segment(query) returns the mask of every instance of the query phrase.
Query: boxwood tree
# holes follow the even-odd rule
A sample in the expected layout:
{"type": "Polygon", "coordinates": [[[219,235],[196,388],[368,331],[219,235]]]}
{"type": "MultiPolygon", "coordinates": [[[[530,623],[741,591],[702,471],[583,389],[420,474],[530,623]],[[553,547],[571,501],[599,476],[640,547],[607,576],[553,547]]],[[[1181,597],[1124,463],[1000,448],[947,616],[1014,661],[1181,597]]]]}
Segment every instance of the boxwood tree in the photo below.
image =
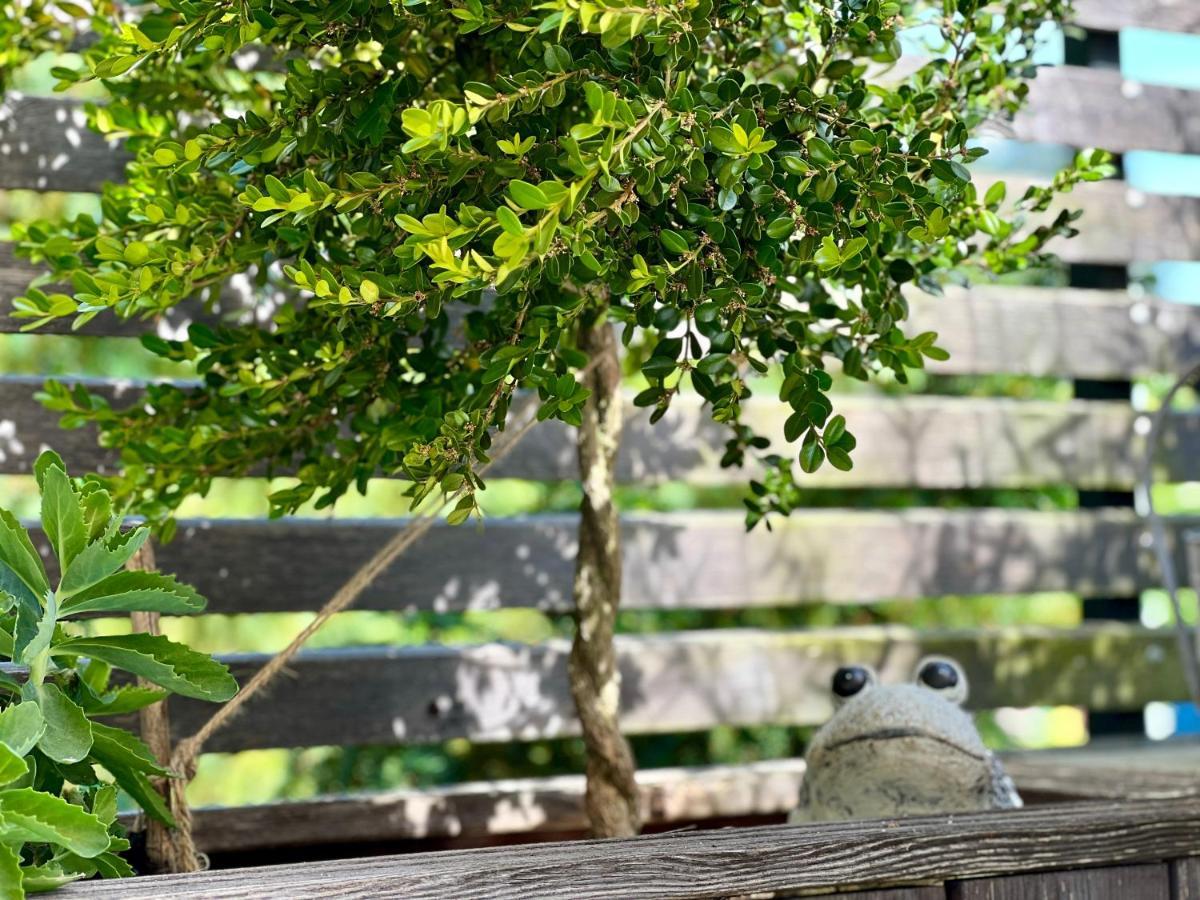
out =
{"type": "MultiPolygon", "coordinates": [[[[238,276],[290,296],[264,324],[193,325],[185,341],[146,336],[151,351],[196,365],[199,387],[151,386],[144,402],[118,409],[83,390],[50,385],[46,401],[72,424],[95,422],[105,443],[122,448],[124,471],[109,487],[165,527],[185,496],[206,491],[215,477],[269,469],[295,472],[295,482],[270,496],[274,513],[328,505],[380,472],[412,479],[412,495],[457,494],[453,523],[476,512],[480,465],[520,391],[539,397],[538,417],[578,426],[585,498],[575,596],[579,627],[569,673],[590,753],[588,811],[597,834],[629,834],[638,828],[631,755],[616,726],[618,680],[610,642],[620,574],[611,473],[621,419],[617,331],[644,383],[634,402],[656,421],[686,392],[729,428],[725,464],[755,463],[760,474],[747,501],[750,523],[795,504],[794,469],[850,468],[855,439],[829,399],[831,363],[855,380],[886,370],[904,382],[906,369],[943,355],[932,333],[905,334],[905,284],[935,290],[945,279],[1036,264],[1049,237],[1070,232],[1071,214],[1046,215],[1055,191],[1105,173],[1102,155],[1085,154],[1050,187],[1007,199],[1003,186],[977,192],[966,166],[985,152],[970,141],[984,121],[1014,113],[1026,94],[1037,27],[1066,13],[1067,0],[483,0],[159,0],[158,8],[95,18],[81,65],[54,70],[64,84],[100,79],[112,100],[90,111],[95,126],[133,151],[126,184],[104,188],[101,219],[30,223],[17,233],[22,251],[74,286],[69,294],[30,289],[17,306],[33,325],[58,317],[150,317],[238,276]],[[744,403],[774,373],[771,390],[791,411],[782,436],[759,435],[740,420],[744,403]],[[928,63],[896,65],[907,26],[928,36],[928,63]]],[[[42,21],[23,50],[25,57],[71,35],[42,21]]],[[[55,15],[34,3],[28,17],[55,15]]]]}

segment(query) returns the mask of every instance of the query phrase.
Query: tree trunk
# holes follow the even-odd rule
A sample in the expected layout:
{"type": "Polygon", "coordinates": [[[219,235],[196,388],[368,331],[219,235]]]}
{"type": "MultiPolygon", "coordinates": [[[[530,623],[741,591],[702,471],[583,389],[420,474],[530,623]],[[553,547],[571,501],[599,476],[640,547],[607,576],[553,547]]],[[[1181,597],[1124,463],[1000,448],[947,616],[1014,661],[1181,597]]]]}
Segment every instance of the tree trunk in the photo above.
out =
{"type": "MultiPolygon", "coordinates": [[[[157,761],[164,766],[169,766],[172,753],[169,722],[166,700],[142,708],[138,713],[141,736],[157,761]]],[[[172,832],[164,824],[146,816],[146,844],[145,851],[148,874],[167,874],[194,870],[177,866],[172,832]]],[[[125,566],[131,571],[155,571],[156,565],[152,543],[148,540],[125,566]]],[[[133,631],[159,635],[159,613],[135,611],[130,613],[133,631]]],[[[165,778],[151,778],[156,790],[170,803],[170,795],[165,778]]],[[[138,684],[143,687],[156,686],[138,677],[138,684]]]]}
{"type": "Polygon", "coordinates": [[[569,680],[587,751],[586,811],[594,837],[630,837],[640,832],[640,817],[634,758],[618,724],[620,679],[613,642],[615,619],[620,597],[621,567],[619,520],[613,496],[616,461],[622,424],[621,376],[616,339],[611,325],[602,318],[581,329],[579,347],[590,356],[591,366],[584,378],[591,395],[584,405],[578,436],[578,454],[583,493],[574,591],[576,629],[569,660],[569,680]]]}

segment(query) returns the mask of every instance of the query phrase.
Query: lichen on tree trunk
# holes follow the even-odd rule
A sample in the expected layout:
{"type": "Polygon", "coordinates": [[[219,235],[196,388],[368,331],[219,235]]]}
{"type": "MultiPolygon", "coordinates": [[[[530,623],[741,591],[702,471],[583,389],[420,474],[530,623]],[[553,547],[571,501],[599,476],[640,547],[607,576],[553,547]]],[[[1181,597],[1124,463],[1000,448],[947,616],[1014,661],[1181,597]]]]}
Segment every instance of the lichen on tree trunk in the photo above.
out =
{"type": "Polygon", "coordinates": [[[621,374],[616,339],[611,325],[602,317],[581,327],[579,345],[591,360],[584,379],[592,394],[584,405],[578,436],[578,455],[583,493],[574,589],[575,633],[569,660],[569,680],[587,751],[586,811],[594,837],[624,837],[636,835],[641,827],[633,754],[618,725],[620,678],[613,641],[615,620],[620,598],[621,562],[619,520],[614,498],[615,468],[622,424],[621,374]]]}

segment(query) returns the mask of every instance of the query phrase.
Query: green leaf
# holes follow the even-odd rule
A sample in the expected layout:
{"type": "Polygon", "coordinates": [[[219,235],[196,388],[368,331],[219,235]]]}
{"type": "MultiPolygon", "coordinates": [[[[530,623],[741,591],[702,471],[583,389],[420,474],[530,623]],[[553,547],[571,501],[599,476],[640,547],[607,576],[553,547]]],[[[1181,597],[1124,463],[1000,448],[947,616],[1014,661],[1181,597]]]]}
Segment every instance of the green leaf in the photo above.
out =
{"type": "Polygon", "coordinates": [[[843,415],[834,415],[827,423],[824,430],[823,437],[826,444],[836,444],[846,430],[846,421],[843,415]]]}
{"type": "Polygon", "coordinates": [[[60,611],[60,617],[88,612],[112,612],[151,611],[174,615],[190,615],[203,611],[206,601],[190,586],[177,582],[173,576],[147,571],[122,571],[111,575],[83,592],[75,595],[65,602],[60,611]]]}
{"type": "Polygon", "coordinates": [[[51,759],[64,763],[73,763],[84,760],[93,744],[92,724],[81,707],[68,697],[53,683],[47,682],[35,688],[29,693],[36,694],[25,699],[35,699],[45,720],[45,731],[37,743],[38,749],[51,759]]]}
{"type": "Polygon", "coordinates": [[[670,252],[678,255],[682,255],[687,253],[689,249],[688,243],[685,237],[678,232],[668,229],[663,229],[660,234],[660,240],[664,248],[670,252]]]}
{"type": "MultiPolygon", "coordinates": [[[[24,878],[18,854],[12,846],[0,842],[0,900],[25,900],[26,895],[24,883],[24,878]]],[[[3,826],[0,824],[0,835],[3,835],[3,826]]]]}
{"type": "Polygon", "coordinates": [[[521,180],[512,180],[508,186],[509,194],[515,203],[524,210],[542,210],[549,206],[550,202],[545,193],[537,186],[521,180]]]}
{"type": "Polygon", "coordinates": [[[498,221],[504,231],[516,237],[524,237],[524,228],[516,214],[506,206],[497,207],[496,216],[498,221]]]}
{"type": "Polygon", "coordinates": [[[799,456],[799,461],[802,471],[810,474],[818,470],[824,461],[825,453],[819,441],[811,434],[803,444],[799,456]]]}
{"type": "Polygon", "coordinates": [[[0,790],[0,841],[19,841],[55,844],[85,858],[95,857],[108,849],[110,838],[106,825],[92,814],[56,796],[26,788],[0,790]]]}
{"type": "Polygon", "coordinates": [[[33,608],[26,604],[19,604],[14,637],[14,657],[17,662],[31,664],[36,657],[50,646],[57,622],[58,608],[55,595],[51,592],[46,595],[45,606],[33,608]]]}
{"type": "Polygon", "coordinates": [[[183,696],[223,703],[237,692],[237,683],[225,666],[205,654],[199,653],[161,636],[140,633],[128,635],[70,639],[54,646],[54,655],[77,655],[95,658],[137,675],[183,696]]]}
{"type": "Polygon", "coordinates": [[[21,756],[28,754],[36,745],[46,730],[45,720],[38,703],[26,701],[8,707],[0,713],[0,741],[21,756]]]}
{"type": "Polygon", "coordinates": [[[124,566],[148,540],[150,533],[148,528],[140,527],[131,531],[115,536],[109,541],[98,540],[90,544],[78,555],[67,569],[61,583],[60,593],[65,605],[66,599],[96,584],[124,566]]]}
{"type": "Polygon", "coordinates": [[[814,255],[813,259],[822,270],[829,270],[835,268],[840,264],[842,259],[839,249],[831,236],[825,236],[822,241],[820,247],[814,255]]]}
{"type": "MultiPolygon", "coordinates": [[[[70,883],[88,877],[90,873],[85,871],[77,871],[67,872],[60,864],[63,860],[57,862],[39,866],[28,866],[23,869],[25,893],[31,894],[51,891],[70,883]]],[[[92,868],[89,861],[80,860],[89,864],[87,868],[92,868]]],[[[75,859],[80,859],[78,856],[70,855],[75,859]]]]}
{"type": "Polygon", "coordinates": [[[784,215],[778,217],[768,224],[766,232],[769,237],[775,240],[781,240],[789,236],[795,231],[796,227],[794,219],[789,215],[784,215]]]}
{"type": "Polygon", "coordinates": [[[840,447],[829,446],[827,449],[827,457],[830,464],[840,471],[850,471],[853,467],[853,462],[848,452],[840,447]]]}
{"type": "Polygon", "coordinates": [[[736,139],[732,131],[722,126],[715,126],[709,129],[708,136],[710,142],[714,148],[723,153],[734,155],[742,154],[743,149],[736,139]]]}
{"type": "Polygon", "coordinates": [[[837,161],[838,158],[830,144],[820,137],[813,137],[808,139],[806,146],[811,160],[821,166],[827,166],[837,161]]]}
{"type": "Polygon", "coordinates": [[[29,768],[23,758],[23,754],[19,754],[5,743],[0,742],[0,786],[8,785],[29,773],[29,768]]]}
{"type": "Polygon", "coordinates": [[[99,715],[121,715],[137,711],[165,698],[170,694],[166,690],[130,684],[121,686],[107,692],[99,693],[89,689],[81,698],[81,705],[90,716],[99,715]]]}
{"type": "Polygon", "coordinates": [[[35,478],[39,491],[44,491],[45,475],[48,468],[57,468],[64,472],[68,471],[66,465],[61,456],[53,450],[47,449],[40,453],[34,464],[34,470],[35,478]]]}
{"type": "MultiPolygon", "coordinates": [[[[41,560],[26,531],[7,510],[0,510],[0,562],[11,571],[25,588],[24,595],[33,599],[36,604],[51,589],[41,560]]],[[[0,572],[0,586],[22,600],[22,595],[8,586],[4,575],[0,572]]]]}
{"type": "Polygon", "coordinates": [[[118,783],[139,805],[148,815],[173,828],[175,823],[164,799],[149,780],[148,775],[166,776],[171,773],[159,765],[145,744],[129,733],[119,729],[93,723],[95,740],[91,755],[110,772],[118,783]]]}
{"type": "Polygon", "coordinates": [[[67,569],[72,561],[86,545],[87,537],[80,501],[64,469],[53,464],[44,468],[42,479],[42,507],[41,516],[43,527],[63,570],[67,569]]]}

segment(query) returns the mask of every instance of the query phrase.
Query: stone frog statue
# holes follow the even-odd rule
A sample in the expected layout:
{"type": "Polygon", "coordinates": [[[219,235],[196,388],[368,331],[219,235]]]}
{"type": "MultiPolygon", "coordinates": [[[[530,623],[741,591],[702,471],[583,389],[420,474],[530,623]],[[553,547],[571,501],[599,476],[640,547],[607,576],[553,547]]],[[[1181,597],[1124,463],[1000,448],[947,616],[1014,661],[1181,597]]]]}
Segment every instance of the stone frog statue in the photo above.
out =
{"type": "Polygon", "coordinates": [[[959,665],[948,658],[927,657],[917,665],[912,684],[880,685],[872,669],[857,665],[838,668],[831,685],[838,707],[831,719],[816,733],[806,753],[806,773],[801,786],[799,806],[790,815],[790,823],[849,819],[874,818],[1021,807],[1021,798],[996,757],[984,745],[971,717],[960,708],[968,693],[967,679],[959,665]]]}

